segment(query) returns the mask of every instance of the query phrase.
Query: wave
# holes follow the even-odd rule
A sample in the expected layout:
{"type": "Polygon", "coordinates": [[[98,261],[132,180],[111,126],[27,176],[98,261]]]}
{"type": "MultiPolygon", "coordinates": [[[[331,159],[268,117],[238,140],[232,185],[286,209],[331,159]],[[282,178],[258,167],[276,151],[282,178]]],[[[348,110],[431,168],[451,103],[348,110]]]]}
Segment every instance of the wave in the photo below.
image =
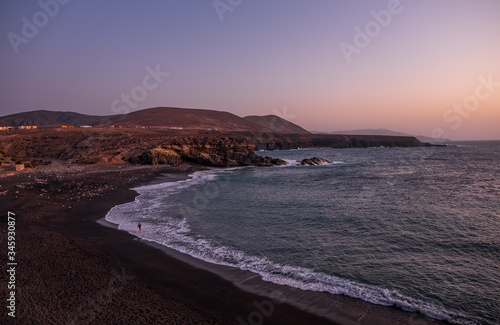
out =
{"type": "Polygon", "coordinates": [[[300,161],[291,159],[283,159],[286,163],[287,161],[287,165],[284,166],[300,166],[300,161]]]}
{"type": "Polygon", "coordinates": [[[119,229],[126,231],[143,239],[157,243],[176,250],[206,262],[233,267],[259,274],[264,281],[305,290],[345,295],[372,303],[387,306],[395,306],[407,311],[423,313],[438,320],[444,320],[454,324],[477,324],[460,313],[447,310],[441,306],[407,296],[395,290],[391,290],[376,286],[359,283],[305,268],[295,266],[278,264],[265,257],[251,256],[240,250],[222,245],[213,240],[190,234],[190,227],[186,219],[174,213],[170,216],[165,213],[169,209],[176,211],[180,203],[168,202],[168,197],[191,187],[220,180],[222,174],[229,170],[225,169],[196,172],[190,175],[188,179],[175,182],[170,182],[139,187],[135,189],[140,195],[132,202],[116,206],[109,211],[105,218],[107,221],[117,224],[119,229]],[[142,222],[143,229],[142,233],[137,232],[137,222],[142,222]]]}

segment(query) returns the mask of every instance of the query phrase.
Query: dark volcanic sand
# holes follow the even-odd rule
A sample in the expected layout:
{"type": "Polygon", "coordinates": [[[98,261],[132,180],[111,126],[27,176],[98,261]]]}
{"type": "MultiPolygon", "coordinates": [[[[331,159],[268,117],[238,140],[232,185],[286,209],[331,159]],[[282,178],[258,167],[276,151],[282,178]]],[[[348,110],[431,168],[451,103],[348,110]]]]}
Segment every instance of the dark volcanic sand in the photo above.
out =
{"type": "MultiPolygon", "coordinates": [[[[191,165],[182,165],[177,167],[97,165],[89,166],[70,166],[63,163],[56,163],[33,170],[0,175],[0,190],[1,216],[0,247],[3,247],[2,260],[6,261],[7,249],[7,211],[15,213],[16,223],[16,318],[8,317],[4,302],[0,316],[0,324],[239,324],[238,316],[248,322],[248,315],[254,315],[253,324],[333,324],[332,318],[343,324],[388,324],[423,324],[438,323],[426,317],[380,306],[376,306],[346,297],[339,297],[313,292],[309,300],[332,301],[335,311],[313,310],[315,314],[329,316],[330,319],[314,315],[285,303],[273,304],[273,312],[263,317],[254,303],[267,301],[271,298],[250,293],[239,288],[231,282],[213,273],[193,266],[139,240],[127,233],[99,225],[95,221],[104,217],[111,207],[132,200],[137,194],[129,188],[155,180],[164,173],[174,181],[199,168],[191,165]]],[[[8,274],[3,270],[0,275],[2,301],[7,298],[8,274]]],[[[287,287],[279,289],[287,293],[287,287]]]]}

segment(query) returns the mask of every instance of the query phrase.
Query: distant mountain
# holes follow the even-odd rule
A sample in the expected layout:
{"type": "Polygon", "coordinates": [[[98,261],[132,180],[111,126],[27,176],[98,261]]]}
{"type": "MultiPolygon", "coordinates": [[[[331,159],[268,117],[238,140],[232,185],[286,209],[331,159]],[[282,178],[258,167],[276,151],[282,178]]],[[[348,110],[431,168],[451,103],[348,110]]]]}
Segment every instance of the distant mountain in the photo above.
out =
{"type": "Polygon", "coordinates": [[[42,110],[19,113],[0,117],[0,126],[10,126],[15,127],[23,125],[35,125],[39,127],[53,127],[63,125],[71,125],[76,127],[84,125],[103,127],[119,126],[124,127],[154,127],[208,130],[250,132],[256,133],[265,130],[274,133],[286,133],[309,134],[309,132],[299,126],[277,116],[272,115],[260,117],[256,116],[240,117],[228,112],[202,109],[194,109],[167,107],[157,107],[137,111],[122,115],[94,116],[70,112],[63,112],[42,110]]]}
{"type": "Polygon", "coordinates": [[[33,125],[45,127],[64,125],[80,126],[83,125],[94,125],[114,116],[96,116],[81,114],[73,112],[66,112],[42,110],[37,110],[33,111],[8,115],[0,118],[0,126],[11,126],[13,127],[29,125],[33,125]]]}
{"type": "Polygon", "coordinates": [[[385,129],[360,129],[356,130],[338,131],[330,132],[330,134],[339,134],[358,135],[380,135],[401,136],[407,136],[409,135],[404,133],[385,129]]]}
{"type": "Polygon", "coordinates": [[[376,135],[399,136],[412,136],[416,137],[419,141],[429,143],[442,143],[449,142],[452,140],[444,138],[434,139],[435,138],[419,135],[412,135],[400,132],[384,129],[361,129],[357,130],[335,131],[330,133],[318,132],[314,132],[321,134],[333,134],[356,135],[376,135]]]}
{"type": "Polygon", "coordinates": [[[262,127],[270,129],[275,133],[296,134],[310,134],[310,132],[295,124],[275,115],[268,115],[264,116],[248,116],[244,117],[244,119],[251,122],[261,126],[262,127]]]}

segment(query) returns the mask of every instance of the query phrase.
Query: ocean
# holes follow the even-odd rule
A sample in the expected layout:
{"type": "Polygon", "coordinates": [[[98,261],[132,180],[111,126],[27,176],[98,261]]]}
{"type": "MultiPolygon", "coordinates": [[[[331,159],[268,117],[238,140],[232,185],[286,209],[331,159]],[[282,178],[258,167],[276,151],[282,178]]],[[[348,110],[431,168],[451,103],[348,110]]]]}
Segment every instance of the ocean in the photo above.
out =
{"type": "Polygon", "coordinates": [[[105,219],[118,225],[120,229],[211,263],[230,266],[259,274],[264,280],[301,289],[347,295],[380,305],[395,306],[408,311],[417,311],[453,324],[500,324],[500,141],[455,143],[448,147],[338,149],[329,148],[262,152],[257,154],[285,159],[290,164],[280,167],[250,167],[226,169],[213,169],[194,173],[186,180],[144,186],[134,189],[140,194],[134,201],[114,207],[105,219]],[[296,161],[315,156],[328,159],[333,163],[319,166],[300,166],[296,161]],[[143,232],[137,233],[138,221],[143,225],[143,232]]]}

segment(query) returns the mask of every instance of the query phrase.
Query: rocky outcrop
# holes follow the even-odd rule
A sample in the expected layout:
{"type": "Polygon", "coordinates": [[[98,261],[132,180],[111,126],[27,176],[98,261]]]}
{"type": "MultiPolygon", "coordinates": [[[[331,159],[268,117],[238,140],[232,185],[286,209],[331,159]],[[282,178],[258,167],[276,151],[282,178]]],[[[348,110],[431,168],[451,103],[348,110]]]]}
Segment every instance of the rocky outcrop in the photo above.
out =
{"type": "Polygon", "coordinates": [[[255,146],[255,150],[286,150],[300,148],[306,148],[314,146],[312,139],[313,134],[283,134],[275,133],[269,130],[263,130],[257,133],[249,132],[238,132],[238,134],[242,135],[250,139],[255,146]]]}
{"type": "Polygon", "coordinates": [[[118,164],[122,163],[145,164],[164,164],[177,165],[183,162],[191,162],[203,165],[222,167],[249,166],[247,165],[268,166],[286,164],[282,160],[258,156],[254,151],[255,145],[246,137],[232,134],[205,134],[144,129],[99,129],[89,130],[75,129],[71,130],[51,129],[40,129],[33,132],[25,132],[17,130],[10,131],[0,134],[0,148],[12,155],[28,158],[47,158],[67,160],[73,163],[88,164],[118,164]]]}
{"type": "Polygon", "coordinates": [[[254,150],[254,146],[247,138],[234,136],[200,136],[182,137],[173,137],[163,142],[153,149],[149,149],[139,155],[129,158],[129,162],[143,164],[164,164],[179,165],[182,161],[191,162],[203,165],[221,167],[230,167],[254,165],[259,166],[263,166],[282,165],[287,163],[282,160],[265,157],[261,157],[255,154],[254,150]]]}
{"type": "Polygon", "coordinates": [[[283,160],[266,156],[267,157],[257,156],[256,154],[256,158],[254,160],[253,165],[266,167],[267,166],[278,166],[287,165],[287,162],[283,160]]]}
{"type": "Polygon", "coordinates": [[[300,165],[304,166],[308,166],[323,165],[331,163],[331,162],[325,159],[317,157],[312,157],[314,158],[303,159],[300,163],[300,165]]]}
{"type": "Polygon", "coordinates": [[[163,148],[159,146],[143,153],[143,154],[137,157],[130,157],[129,160],[130,162],[144,164],[152,164],[154,165],[161,164],[178,165],[183,162],[181,157],[178,153],[173,150],[163,148]]]}
{"type": "Polygon", "coordinates": [[[137,156],[129,158],[129,162],[143,164],[162,164],[166,163],[175,165],[179,164],[183,161],[192,162],[204,165],[221,167],[224,166],[231,166],[250,165],[252,160],[253,147],[251,143],[244,141],[246,139],[238,139],[226,137],[202,136],[181,136],[166,139],[160,142],[156,148],[146,150],[137,156]]]}
{"type": "Polygon", "coordinates": [[[50,129],[1,131],[0,136],[0,148],[9,154],[20,158],[39,159],[49,158],[66,160],[76,163],[92,164],[96,163],[107,164],[131,163],[138,164],[166,164],[177,165],[183,162],[191,162],[209,166],[226,167],[255,165],[260,166],[285,165],[284,161],[267,157],[260,157],[253,151],[262,149],[271,150],[316,147],[350,148],[357,147],[404,147],[423,146],[418,140],[412,137],[335,135],[254,133],[248,132],[241,133],[203,132],[132,128],[132,129],[111,128],[101,129],[50,129]]]}

